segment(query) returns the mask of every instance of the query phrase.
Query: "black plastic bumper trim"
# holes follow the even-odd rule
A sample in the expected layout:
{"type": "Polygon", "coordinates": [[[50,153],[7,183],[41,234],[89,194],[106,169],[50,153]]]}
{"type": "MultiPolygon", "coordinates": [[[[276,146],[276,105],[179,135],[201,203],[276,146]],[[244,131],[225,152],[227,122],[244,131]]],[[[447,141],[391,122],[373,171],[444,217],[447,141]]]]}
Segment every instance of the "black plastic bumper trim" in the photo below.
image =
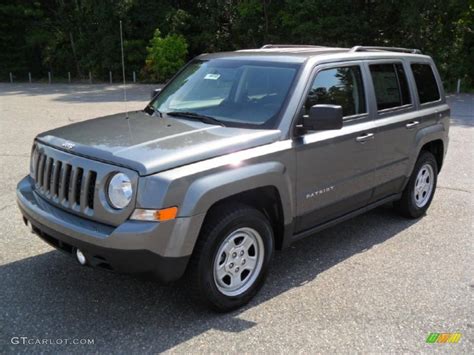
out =
{"type": "Polygon", "coordinates": [[[86,257],[89,265],[121,273],[134,274],[147,274],[152,276],[165,283],[179,279],[184,273],[190,256],[180,257],[164,257],[147,250],[129,250],[115,249],[102,247],[76,239],[52,229],[40,223],[27,213],[24,209],[20,207],[24,219],[28,220],[32,225],[34,233],[43,240],[55,248],[72,255],[76,249],[80,249],[86,257]]]}

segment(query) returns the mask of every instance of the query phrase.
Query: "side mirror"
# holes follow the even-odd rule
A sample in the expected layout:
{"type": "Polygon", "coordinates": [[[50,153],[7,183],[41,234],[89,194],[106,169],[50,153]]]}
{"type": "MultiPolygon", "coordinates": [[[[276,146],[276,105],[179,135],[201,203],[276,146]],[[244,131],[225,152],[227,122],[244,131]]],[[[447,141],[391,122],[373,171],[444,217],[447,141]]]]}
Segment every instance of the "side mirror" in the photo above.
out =
{"type": "Polygon", "coordinates": [[[320,104],[311,107],[308,115],[303,116],[303,128],[310,131],[325,130],[332,130],[341,129],[343,125],[343,118],[342,107],[338,105],[320,104]]]}
{"type": "Polygon", "coordinates": [[[155,88],[157,89],[153,89],[151,92],[151,99],[153,99],[160,93],[162,89],[160,88],[155,88]]]}

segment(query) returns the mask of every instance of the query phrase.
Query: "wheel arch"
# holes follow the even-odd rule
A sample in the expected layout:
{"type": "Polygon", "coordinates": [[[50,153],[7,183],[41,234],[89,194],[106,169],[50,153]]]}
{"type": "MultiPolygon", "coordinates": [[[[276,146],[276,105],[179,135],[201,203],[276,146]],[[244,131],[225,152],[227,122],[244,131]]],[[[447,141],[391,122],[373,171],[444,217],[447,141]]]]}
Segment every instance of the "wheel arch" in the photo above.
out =
{"type": "Polygon", "coordinates": [[[443,139],[438,139],[427,142],[423,145],[420,151],[420,155],[422,151],[426,151],[431,152],[434,156],[436,160],[438,169],[438,175],[441,170],[444,160],[444,144],[442,140],[443,139]]]}
{"type": "Polygon", "coordinates": [[[244,191],[231,195],[215,202],[210,206],[206,214],[203,224],[204,225],[211,214],[216,211],[219,211],[223,204],[227,204],[238,203],[250,206],[255,208],[265,215],[268,219],[273,229],[275,246],[278,250],[282,249],[283,243],[285,224],[284,226],[283,208],[280,194],[277,188],[271,185],[267,185],[244,191]]]}
{"type": "Polygon", "coordinates": [[[290,180],[284,165],[279,162],[265,162],[257,164],[239,167],[233,170],[228,170],[201,178],[192,183],[187,192],[182,204],[183,208],[182,213],[186,215],[207,214],[201,226],[206,223],[206,218],[209,213],[223,203],[238,202],[257,208],[269,218],[274,230],[276,248],[281,249],[283,243],[285,226],[292,224],[294,205],[290,180]]]}
{"type": "Polygon", "coordinates": [[[438,124],[426,127],[417,132],[416,139],[417,154],[412,162],[411,166],[410,173],[414,167],[416,162],[422,151],[428,151],[432,153],[435,157],[438,165],[438,173],[439,173],[444,162],[444,157],[446,152],[447,144],[447,132],[443,124],[440,123],[438,124]]]}

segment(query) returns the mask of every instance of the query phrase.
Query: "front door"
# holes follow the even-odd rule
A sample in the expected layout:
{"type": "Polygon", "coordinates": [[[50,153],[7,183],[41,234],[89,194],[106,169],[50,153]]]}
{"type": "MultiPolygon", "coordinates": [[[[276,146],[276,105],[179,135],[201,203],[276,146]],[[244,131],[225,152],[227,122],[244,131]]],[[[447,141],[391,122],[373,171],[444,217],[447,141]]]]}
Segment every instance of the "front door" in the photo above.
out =
{"type": "Polygon", "coordinates": [[[328,104],[341,105],[343,109],[344,121],[343,129],[337,130],[307,132],[295,140],[297,163],[297,232],[300,232],[365,206],[370,199],[375,185],[374,178],[375,163],[374,126],[368,113],[367,92],[362,74],[363,68],[358,64],[351,63],[344,65],[322,67],[317,70],[305,102],[302,114],[307,114],[311,106],[317,104],[328,104]]]}

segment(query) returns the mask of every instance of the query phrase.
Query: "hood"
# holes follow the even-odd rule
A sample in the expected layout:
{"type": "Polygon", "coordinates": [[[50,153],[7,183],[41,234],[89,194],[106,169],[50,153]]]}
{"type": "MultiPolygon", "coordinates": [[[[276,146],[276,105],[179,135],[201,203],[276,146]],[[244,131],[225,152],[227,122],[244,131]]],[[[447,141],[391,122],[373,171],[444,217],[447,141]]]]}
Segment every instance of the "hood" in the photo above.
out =
{"type": "Polygon", "coordinates": [[[146,175],[195,162],[277,141],[280,137],[280,130],[262,130],[225,127],[207,124],[197,121],[174,117],[164,118],[149,115],[143,111],[129,112],[129,119],[122,113],[80,122],[45,132],[38,136],[37,140],[44,143],[72,153],[126,167],[136,170],[141,175],[146,175]]]}

